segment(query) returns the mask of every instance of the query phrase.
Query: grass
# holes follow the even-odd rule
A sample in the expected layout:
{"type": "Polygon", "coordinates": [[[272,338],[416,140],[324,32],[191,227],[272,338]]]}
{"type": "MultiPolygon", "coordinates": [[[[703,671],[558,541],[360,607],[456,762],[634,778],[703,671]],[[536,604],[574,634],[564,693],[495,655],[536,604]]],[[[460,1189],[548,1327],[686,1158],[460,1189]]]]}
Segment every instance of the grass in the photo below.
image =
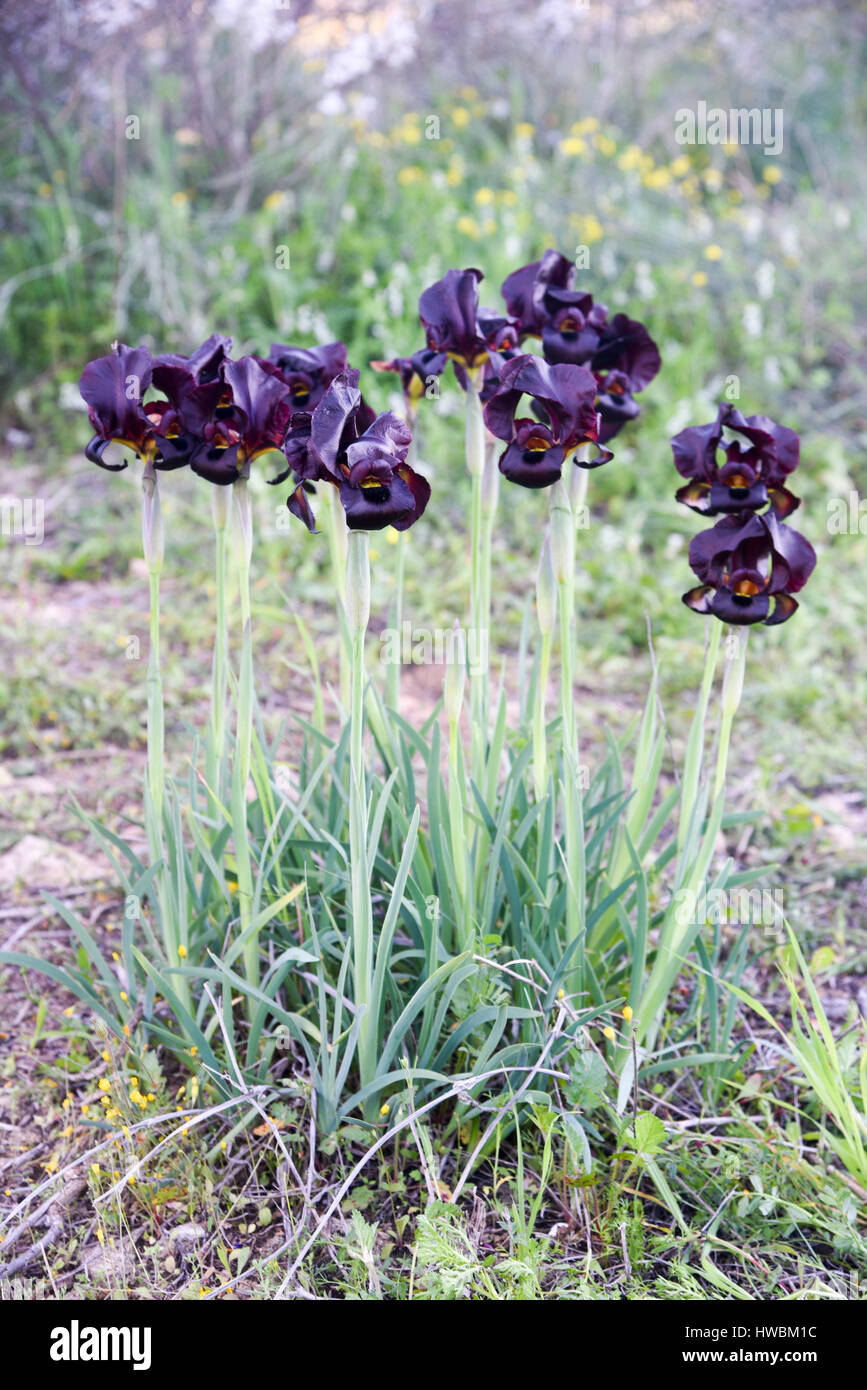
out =
{"type": "MultiPolygon", "coordinates": [[[[700,1300],[719,1297],[796,1300],[858,1298],[867,1248],[859,1217],[859,1198],[832,1173],[817,1146],[811,1104],[795,1090],[792,1069],[770,1053],[732,1077],[721,1116],[707,1115],[688,1078],[643,1092],[636,1140],[629,1115],[618,1122],[604,1096],[604,1067],[588,1071],[582,1100],[602,1141],[592,1179],[544,1104],[531,1109],[517,1143],[503,1142],[477,1171],[460,1207],[444,1204],[466,1162],[471,1136],[422,1122],[367,1162],[335,1208],[327,1233],[288,1287],[289,1297],[700,1300]]],[[[191,1128],[196,1096],[157,1064],[130,1086],[129,1057],[104,1038],[86,1037],[52,1000],[5,1060],[4,1117],[17,1125],[22,1153],[4,1180],[14,1203],[56,1166],[88,1152],[114,1128],[99,1119],[105,1093],[130,1127],[87,1164],[85,1181],[63,1186],[59,1225],[47,1251],[27,1250],[45,1235],[47,1220],[4,1242],[4,1259],[24,1259],[23,1269],[4,1276],[4,1297],[190,1299],[213,1295],[269,1300],[284,1283],[286,1244],[300,1243],[370,1148],[367,1134],[350,1123],[317,1144],[306,1083],[277,1077],[283,1096],[244,1126],[235,1114],[191,1128]],[[135,1183],[114,1199],[109,1192],[121,1171],[148,1158],[135,1183]],[[154,1100],[143,1109],[128,1096],[146,1086],[154,1100]]]]}

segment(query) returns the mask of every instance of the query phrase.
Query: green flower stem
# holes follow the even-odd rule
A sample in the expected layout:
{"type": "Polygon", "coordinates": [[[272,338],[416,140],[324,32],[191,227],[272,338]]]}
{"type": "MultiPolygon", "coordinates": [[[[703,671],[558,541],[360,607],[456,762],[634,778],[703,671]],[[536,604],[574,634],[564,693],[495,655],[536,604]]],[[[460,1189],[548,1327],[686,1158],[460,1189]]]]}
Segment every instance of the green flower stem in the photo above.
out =
{"type": "MultiPolygon", "coordinates": [[[[375,1077],[377,1021],[373,1014],[373,922],[367,845],[368,823],[365,771],[363,754],[364,702],[365,669],[364,664],[364,645],[370,610],[369,533],[353,530],[348,535],[346,580],[347,618],[352,654],[351,677],[349,826],[350,852],[351,916],[354,998],[360,1022],[358,1034],[358,1053],[361,1089],[371,1083],[375,1077]]],[[[367,1102],[366,1113],[370,1112],[371,1102],[367,1102]]]]}
{"type": "Polygon", "coordinates": [[[713,798],[715,803],[724,794],[731,731],[742,699],[749,631],[748,627],[730,627],[726,639],[726,661],[721,704],[721,717],[713,798]]]}
{"type": "MultiPolygon", "coordinates": [[[[470,948],[473,940],[472,896],[469,891],[470,880],[468,839],[464,801],[466,786],[466,771],[460,731],[460,721],[466,672],[462,662],[455,660],[448,662],[444,683],[444,704],[449,726],[448,783],[448,807],[452,860],[460,910],[456,915],[458,953],[470,948]]],[[[459,625],[456,619],[454,629],[455,637],[459,637],[459,625]]]]}
{"type": "Polygon", "coordinates": [[[395,579],[395,589],[392,610],[392,626],[397,635],[398,658],[388,664],[386,678],[386,698],[388,707],[399,712],[400,698],[401,670],[400,651],[401,653],[407,537],[407,531],[397,532],[395,579]]]}
{"type": "Polygon", "coordinates": [[[551,559],[550,538],[546,532],[541,551],[537,581],[537,596],[536,611],[540,634],[540,657],[533,722],[533,749],[534,791],[537,802],[541,802],[547,792],[548,782],[547,719],[546,701],[553,628],[556,620],[557,602],[557,588],[551,559]]]}
{"type": "Polygon", "coordinates": [[[156,861],[162,854],[162,820],[165,777],[164,754],[164,712],[160,657],[160,581],[164,552],[163,529],[157,476],[152,464],[147,464],[142,477],[143,502],[142,519],[143,551],[149,574],[150,604],[150,646],[147,681],[148,773],[149,808],[148,837],[152,858],[156,861]]]}
{"type": "MultiPolygon", "coordinates": [[[[247,787],[249,778],[252,740],[253,704],[252,633],[250,591],[250,571],[252,555],[252,511],[246,478],[241,478],[233,485],[234,523],[232,535],[240,592],[242,631],[242,643],[238,689],[235,755],[233,770],[231,806],[241,934],[244,939],[242,952],[246,979],[254,987],[258,987],[259,975],[258,934],[250,931],[254,893],[252,868],[247,823],[247,787]]],[[[248,1013],[254,1012],[255,1001],[248,995],[248,1013]]]]}
{"type": "Polygon", "coordinates": [[[214,486],[211,491],[215,536],[216,628],[214,637],[210,725],[211,743],[208,780],[217,797],[222,797],[225,750],[225,737],[228,678],[227,533],[231,494],[228,488],[214,486]]]}
{"type": "Polygon", "coordinates": [[[483,784],[487,735],[487,665],[486,654],[488,622],[484,610],[484,572],[483,541],[484,521],[483,498],[485,462],[485,432],[477,379],[471,372],[466,394],[466,463],[472,486],[471,527],[471,637],[476,643],[476,650],[484,653],[483,660],[472,665],[470,673],[471,747],[471,771],[473,779],[480,788],[483,784]]]}
{"type": "MultiPolygon", "coordinates": [[[[400,702],[402,634],[404,609],[406,560],[408,541],[408,531],[398,531],[396,544],[397,550],[395,572],[395,586],[392,607],[392,626],[397,635],[398,659],[388,664],[386,676],[386,702],[389,707],[398,712],[400,702]]],[[[415,431],[417,418],[415,410],[407,410],[407,420],[413,433],[406,460],[410,467],[415,467],[417,448],[415,431]]]]}
{"type": "Polygon", "coordinates": [[[486,442],[485,460],[481,498],[482,524],[481,591],[481,612],[483,617],[485,638],[485,689],[484,694],[486,715],[489,705],[489,699],[487,653],[489,649],[489,630],[491,615],[493,535],[499,496],[499,483],[500,477],[497,460],[498,451],[503,446],[494,437],[488,436],[486,442]]]}
{"type": "Polygon", "coordinates": [[[161,675],[160,646],[160,572],[151,572],[149,576],[150,602],[150,646],[147,681],[148,788],[151,812],[149,834],[153,859],[160,858],[162,842],[162,823],[165,776],[164,749],[164,705],[161,675]]]}
{"type": "MultiPolygon", "coordinates": [[[[147,726],[148,760],[145,793],[145,819],[149,853],[152,865],[163,860],[163,867],[155,877],[154,892],[159,917],[161,937],[167,965],[178,966],[181,959],[178,947],[187,945],[187,922],[180,920],[175,896],[172,891],[171,867],[166,862],[163,816],[165,796],[164,710],[160,653],[160,580],[164,555],[164,541],[157,475],[152,463],[147,463],[142,476],[143,503],[142,520],[143,551],[149,574],[150,620],[150,646],[147,681],[147,726]]],[[[188,980],[183,976],[175,976],[173,985],[181,1002],[188,1011],[193,1012],[188,980]]]]}
{"type": "Polygon", "coordinates": [[[348,530],[337,490],[326,483],[322,489],[322,502],[333,578],[337,595],[337,612],[340,637],[339,652],[339,690],[341,703],[344,710],[348,710],[350,701],[352,638],[348,628],[346,615],[347,591],[346,587],[348,530]]]}
{"type": "Polygon", "coordinates": [[[716,670],[722,627],[719,621],[712,617],[708,621],[705,665],[699,694],[690,728],[687,744],[682,782],[677,842],[679,857],[683,853],[689,826],[698,795],[704,751],[707,713],[711,691],[716,670]]]}
{"type": "Polygon", "coordinates": [[[252,553],[252,511],[247,480],[241,477],[233,486],[233,496],[235,511],[235,525],[233,537],[238,574],[241,610],[242,644],[237,731],[237,752],[241,773],[242,788],[246,789],[249,776],[252,736],[252,650],[250,576],[252,553]]]}
{"type": "Polygon", "coordinates": [[[583,990],[584,965],[585,875],[583,834],[583,801],[578,755],[577,733],[574,712],[573,677],[575,536],[574,517],[565,484],[559,480],[550,491],[550,538],[552,565],[558,591],[561,645],[561,680],[560,685],[563,764],[563,815],[566,876],[566,947],[577,941],[568,978],[572,993],[583,990]]]}

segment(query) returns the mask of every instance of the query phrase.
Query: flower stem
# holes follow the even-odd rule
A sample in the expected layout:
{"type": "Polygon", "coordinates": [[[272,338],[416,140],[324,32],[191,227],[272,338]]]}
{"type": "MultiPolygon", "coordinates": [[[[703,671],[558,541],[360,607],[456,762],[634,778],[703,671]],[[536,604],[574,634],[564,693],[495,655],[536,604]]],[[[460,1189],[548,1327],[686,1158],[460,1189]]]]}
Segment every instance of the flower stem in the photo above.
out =
{"type": "Polygon", "coordinates": [[[724,791],[731,731],[742,698],[749,628],[731,627],[726,636],[726,661],[721,704],[721,715],[713,798],[715,803],[724,791]]]}
{"type": "Polygon", "coordinates": [[[566,948],[575,944],[569,976],[572,993],[583,990],[584,964],[584,882],[583,805],[573,698],[573,650],[575,550],[574,519],[566,487],[561,480],[551,488],[550,535],[552,565],[558,589],[561,647],[561,680],[560,685],[563,764],[563,808],[566,885],[566,948]]]}
{"type": "Polygon", "coordinates": [[[148,786],[151,814],[149,834],[153,859],[159,858],[161,851],[165,770],[164,759],[164,707],[161,674],[160,647],[160,572],[152,572],[149,577],[150,599],[150,646],[147,681],[147,697],[148,786]]]}
{"type": "MultiPolygon", "coordinates": [[[[164,552],[164,543],[157,475],[152,463],[147,463],[142,478],[143,500],[142,525],[143,551],[149,574],[150,624],[150,645],[147,681],[147,726],[148,760],[145,794],[145,820],[149,854],[153,865],[163,859],[163,865],[154,882],[154,895],[159,916],[160,932],[167,964],[173,968],[180,962],[179,945],[186,946],[187,922],[179,920],[176,899],[172,891],[172,871],[166,861],[163,813],[165,797],[164,709],[160,654],[160,581],[164,552]]],[[[189,1012],[192,1006],[188,981],[182,974],[173,981],[179,999],[189,1012]]]]}
{"type": "MultiPolygon", "coordinates": [[[[235,521],[233,536],[241,602],[242,640],[238,693],[235,754],[231,803],[241,931],[243,942],[242,950],[246,980],[254,987],[258,987],[259,961],[257,933],[251,931],[254,889],[247,821],[247,786],[249,778],[252,738],[253,706],[252,634],[250,592],[250,570],[252,554],[252,513],[247,481],[242,477],[233,486],[235,521]]],[[[254,999],[248,995],[248,1015],[253,1013],[254,999]]]]}
{"type": "MultiPolygon", "coordinates": [[[[473,939],[473,904],[470,889],[469,854],[464,801],[466,790],[466,771],[460,732],[460,721],[466,672],[462,660],[448,660],[444,684],[444,704],[449,726],[448,781],[447,797],[452,858],[456,891],[459,902],[455,905],[456,943],[458,952],[469,949],[473,939]]],[[[459,638],[459,625],[456,619],[454,627],[454,637],[459,638]]]]}
{"type": "Polygon", "coordinates": [[[214,520],[215,538],[216,626],[214,640],[212,670],[212,687],[210,725],[212,744],[212,765],[209,769],[209,782],[218,797],[222,796],[225,747],[225,731],[228,684],[228,627],[227,604],[227,535],[229,492],[227,488],[214,486],[212,490],[212,508],[214,520]]]}
{"type": "Polygon", "coordinates": [[[351,917],[354,995],[357,1014],[360,1018],[358,1037],[358,1055],[361,1087],[368,1085],[375,1077],[377,1021],[372,1015],[373,969],[373,923],[367,845],[368,822],[365,773],[363,753],[364,701],[364,644],[370,609],[369,534],[363,531],[350,531],[348,535],[346,581],[347,617],[352,653],[351,677],[349,827],[350,851],[351,917]]]}
{"type": "Polygon", "coordinates": [[[546,699],[553,627],[556,619],[557,599],[557,589],[551,556],[550,537],[547,532],[541,550],[536,589],[536,611],[541,640],[538,679],[535,695],[535,704],[533,722],[533,747],[534,789],[537,802],[541,802],[547,791],[548,778],[547,723],[546,699]]]}
{"type": "Polygon", "coordinates": [[[681,797],[677,839],[678,855],[682,855],[699,788],[704,750],[707,713],[710,695],[716,670],[722,625],[719,621],[712,617],[707,620],[710,626],[708,631],[705,664],[701,685],[688,737],[681,790],[681,797]]]}
{"type": "Polygon", "coordinates": [[[399,711],[401,674],[401,662],[400,658],[402,639],[407,531],[397,532],[397,546],[394,601],[392,610],[394,630],[397,636],[397,659],[390,662],[387,667],[387,704],[392,710],[399,711]]]}
{"type": "Polygon", "coordinates": [[[165,777],[164,756],[164,713],[160,657],[160,578],[163,560],[163,533],[157,475],[152,465],[148,463],[142,477],[143,501],[142,523],[143,551],[149,574],[150,606],[150,646],[147,683],[148,798],[149,802],[148,837],[151,854],[154,861],[162,854],[162,819],[165,777]]]}
{"type": "Polygon", "coordinates": [[[491,615],[493,533],[499,496],[499,482],[500,476],[497,464],[498,441],[490,436],[487,441],[481,496],[482,526],[481,583],[481,610],[483,626],[482,630],[485,656],[484,674],[485,684],[484,695],[486,717],[488,712],[489,698],[487,653],[489,649],[489,631],[491,615]]]}
{"type": "Polygon", "coordinates": [[[350,695],[351,635],[348,630],[346,613],[347,591],[346,587],[348,534],[343,511],[337,492],[326,483],[323,487],[323,504],[326,520],[325,524],[332,570],[337,596],[337,610],[339,634],[339,687],[341,704],[345,710],[349,708],[350,695]]]}
{"type": "Polygon", "coordinates": [[[541,802],[546,793],[548,781],[547,724],[546,695],[550,663],[551,643],[551,632],[542,632],[540,642],[540,659],[533,726],[533,747],[534,789],[537,802],[541,802]]]}
{"type": "Polygon", "coordinates": [[[471,750],[471,771],[473,779],[480,788],[483,784],[488,713],[487,706],[487,620],[484,609],[483,498],[485,459],[485,433],[477,381],[471,374],[466,393],[466,462],[472,485],[471,532],[471,633],[467,636],[476,643],[475,650],[485,654],[470,667],[471,750]]]}

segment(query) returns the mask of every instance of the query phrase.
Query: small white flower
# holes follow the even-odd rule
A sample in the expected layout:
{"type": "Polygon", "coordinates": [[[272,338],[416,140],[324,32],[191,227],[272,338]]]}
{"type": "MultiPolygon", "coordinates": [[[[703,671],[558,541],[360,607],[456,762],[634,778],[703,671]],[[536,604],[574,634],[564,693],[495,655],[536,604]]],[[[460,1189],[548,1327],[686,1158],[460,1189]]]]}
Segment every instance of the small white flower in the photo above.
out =
{"type": "Polygon", "coordinates": [[[773,262],[769,260],[763,260],[756,271],[756,281],[759,297],[765,301],[773,297],[775,281],[775,267],[773,262]]]}
{"type": "Polygon", "coordinates": [[[778,385],[782,383],[782,374],[778,360],[775,356],[770,356],[765,359],[764,368],[764,372],[765,380],[771,385],[778,385]]]}
{"type": "Polygon", "coordinates": [[[756,338],[761,335],[763,327],[763,317],[761,308],[758,303],[752,301],[745,304],[742,313],[742,321],[744,330],[748,337],[756,338]]]}

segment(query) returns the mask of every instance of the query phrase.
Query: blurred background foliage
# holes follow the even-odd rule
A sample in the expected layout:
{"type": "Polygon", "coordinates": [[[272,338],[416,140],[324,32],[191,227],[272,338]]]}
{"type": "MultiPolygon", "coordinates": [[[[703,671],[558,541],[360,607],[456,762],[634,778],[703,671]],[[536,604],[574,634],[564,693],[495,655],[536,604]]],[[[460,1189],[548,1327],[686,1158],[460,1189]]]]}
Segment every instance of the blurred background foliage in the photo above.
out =
{"type": "MultiPolygon", "coordinates": [[[[417,294],[450,265],[479,265],[488,302],[497,304],[502,277],[549,246],[590,252],[579,280],[601,300],[645,320],[662,347],[664,370],[643,397],[643,420],[620,435],[615,463],[593,475],[579,601],[593,678],[628,689],[649,616],[669,691],[692,686],[701,657],[701,625],[679,603],[690,580],[684,549],[697,521],[676,506],[668,436],[689,422],[708,420],[731,377],[739,382],[741,409],[777,417],[803,434],[799,521],[823,560],[793,624],[760,634],[751,706],[757,762],[805,759],[799,774],[816,782],[864,766],[862,537],[827,535],[827,502],[866,487],[867,355],[865,348],[865,7],[839,3],[633,3],[536,0],[518,7],[495,0],[360,4],[266,0],[178,3],[8,0],[0,19],[7,61],[0,76],[2,265],[0,272],[2,415],[13,466],[73,480],[49,520],[53,543],[12,556],[6,577],[99,578],[125,573],[138,548],[131,495],[77,457],[88,433],[74,387],[83,364],[115,339],[186,351],[213,329],[233,334],[237,351],[267,350],[271,341],[345,340],[375,404],[393,404],[393,380],[368,370],[369,361],[420,347],[417,294]],[[776,158],[754,145],[678,145],[675,113],[702,100],[710,106],[783,109],[785,142],[776,158]]],[[[436,491],[410,549],[413,619],[446,625],[464,609],[467,491],[461,460],[460,394],[448,378],[441,398],[423,410],[419,443],[436,491]]],[[[532,584],[545,501],[504,486],[498,530],[497,639],[514,648],[532,584]]],[[[283,500],[259,485],[261,584],[315,600],[326,556],[321,539],[292,530],[292,565],[278,518],[283,500]]],[[[201,482],[173,474],[167,505],[187,518],[170,533],[188,574],[207,593],[210,556],[198,552],[207,510],[201,482]]],[[[393,567],[380,564],[377,580],[384,609],[393,567]]]]}

